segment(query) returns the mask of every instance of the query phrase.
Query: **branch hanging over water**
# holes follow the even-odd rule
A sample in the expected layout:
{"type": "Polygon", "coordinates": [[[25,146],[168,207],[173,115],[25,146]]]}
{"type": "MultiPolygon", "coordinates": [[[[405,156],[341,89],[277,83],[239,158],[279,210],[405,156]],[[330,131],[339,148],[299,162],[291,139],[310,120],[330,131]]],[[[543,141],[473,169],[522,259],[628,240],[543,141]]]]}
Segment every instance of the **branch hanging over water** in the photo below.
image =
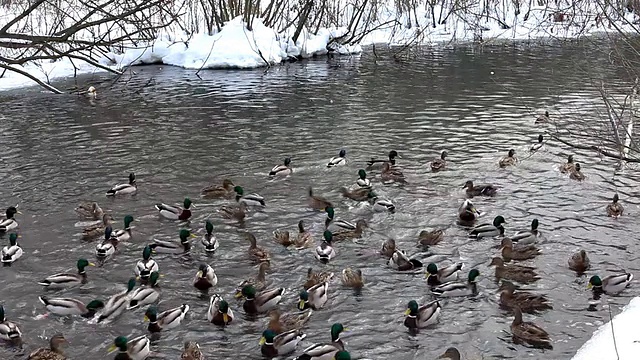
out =
{"type": "Polygon", "coordinates": [[[572,143],[568,141],[562,139],[556,135],[551,135],[551,138],[555,139],[561,143],[576,149],[578,149],[594,151],[604,156],[633,163],[640,163],[640,159],[632,158],[627,157],[619,154],[620,153],[615,153],[595,145],[585,145],[572,143]]]}

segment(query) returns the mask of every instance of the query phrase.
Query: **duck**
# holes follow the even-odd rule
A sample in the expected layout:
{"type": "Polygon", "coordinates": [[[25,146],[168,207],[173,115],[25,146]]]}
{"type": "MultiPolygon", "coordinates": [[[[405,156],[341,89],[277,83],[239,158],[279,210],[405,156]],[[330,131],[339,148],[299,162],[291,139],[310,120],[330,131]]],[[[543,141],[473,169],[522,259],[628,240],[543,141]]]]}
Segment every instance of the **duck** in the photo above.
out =
{"type": "Polygon", "coordinates": [[[248,232],[244,235],[250,243],[248,250],[248,254],[251,261],[255,263],[259,263],[267,261],[270,261],[270,256],[269,252],[265,249],[257,245],[257,240],[254,234],[248,232]]]}
{"type": "Polygon", "coordinates": [[[575,168],[574,159],[573,155],[569,155],[567,159],[567,162],[560,166],[560,172],[564,174],[565,173],[571,173],[574,169],[575,168]]]}
{"type": "Polygon", "coordinates": [[[396,246],[395,241],[393,238],[387,238],[382,244],[381,251],[380,249],[380,254],[388,260],[391,259],[394,254],[396,250],[396,246]]]}
{"type": "Polygon", "coordinates": [[[267,328],[278,334],[292,330],[301,329],[308,322],[313,311],[311,310],[294,313],[288,313],[282,314],[277,308],[269,312],[270,319],[267,328]]]}
{"type": "Polygon", "coordinates": [[[480,215],[480,213],[475,207],[473,203],[469,199],[465,199],[458,209],[458,218],[461,223],[466,224],[473,224],[477,220],[480,215]]]}
{"type": "Polygon", "coordinates": [[[102,219],[99,223],[83,228],[82,239],[85,240],[91,240],[103,234],[104,234],[105,228],[110,226],[112,222],[112,217],[108,214],[104,214],[102,219]]]}
{"type": "Polygon", "coordinates": [[[400,271],[408,271],[424,267],[423,264],[418,260],[409,258],[402,250],[396,249],[388,261],[388,266],[395,270],[400,271]]]}
{"type": "Polygon", "coordinates": [[[230,324],[234,319],[234,315],[233,311],[229,307],[229,305],[219,294],[215,294],[210,297],[209,302],[209,307],[207,313],[207,317],[208,321],[218,326],[226,326],[230,324]]]}
{"type": "Polygon", "coordinates": [[[503,259],[499,257],[494,257],[491,262],[489,266],[496,266],[495,273],[496,279],[502,279],[511,280],[523,283],[529,283],[534,282],[540,279],[540,278],[533,267],[518,265],[505,265],[503,259]]]}
{"type": "Polygon", "coordinates": [[[532,153],[534,153],[542,149],[544,145],[544,138],[542,134],[540,134],[537,139],[537,143],[532,144],[529,150],[532,153]]]}
{"type": "Polygon", "coordinates": [[[240,186],[235,186],[234,191],[236,194],[236,200],[239,204],[243,204],[246,206],[255,206],[262,207],[266,206],[266,204],[263,197],[256,193],[248,194],[244,194],[244,189],[240,186]]]}
{"type": "Polygon", "coordinates": [[[469,180],[465,182],[462,188],[466,189],[466,193],[468,197],[481,196],[489,196],[489,197],[493,196],[497,193],[497,189],[493,184],[488,184],[474,185],[473,180],[469,180]]]}
{"type": "Polygon", "coordinates": [[[204,247],[206,253],[211,254],[215,252],[219,246],[219,242],[213,233],[213,224],[207,219],[205,223],[205,227],[206,233],[202,236],[201,242],[204,247]]]}
{"type": "Polygon", "coordinates": [[[581,171],[581,167],[579,163],[576,163],[574,168],[571,172],[569,178],[578,181],[582,181],[586,178],[584,174],[581,171]]]}
{"type": "Polygon", "coordinates": [[[288,157],[284,159],[284,164],[277,165],[272,168],[269,174],[269,176],[286,176],[290,175],[293,171],[291,167],[290,168],[291,161],[292,160],[288,157]]]}
{"type": "Polygon", "coordinates": [[[583,273],[590,268],[590,261],[585,250],[581,249],[581,250],[573,254],[568,261],[568,264],[570,269],[579,273],[583,273]]]}
{"type": "Polygon", "coordinates": [[[118,360],[145,360],[150,354],[150,341],[148,337],[144,335],[128,340],[128,338],[123,336],[119,336],[114,340],[114,344],[108,350],[110,353],[114,351],[118,350],[118,354],[115,359],[118,360]]]}
{"type": "Polygon", "coordinates": [[[37,283],[45,287],[45,288],[56,289],[66,288],[87,283],[88,281],[85,268],[88,266],[94,266],[96,265],[85,259],[80,258],[76,263],[78,271],[77,273],[58,273],[49,276],[37,283]]]}
{"type": "Polygon", "coordinates": [[[258,293],[256,293],[256,289],[251,285],[245,285],[242,290],[242,295],[245,299],[243,306],[244,311],[248,314],[253,315],[261,313],[265,313],[277,307],[278,304],[281,300],[286,291],[285,288],[278,288],[265,290],[258,293]]]}
{"type": "Polygon", "coordinates": [[[21,337],[21,332],[17,324],[6,319],[4,306],[0,305],[0,339],[6,341],[18,341],[21,337]]]}
{"type": "Polygon", "coordinates": [[[540,250],[533,245],[520,245],[519,247],[515,247],[511,239],[507,238],[503,238],[501,242],[501,253],[504,261],[519,260],[524,260],[531,259],[535,257],[540,254],[540,250]]]}
{"type": "Polygon", "coordinates": [[[333,208],[333,204],[323,197],[315,195],[314,195],[312,187],[309,187],[308,192],[308,204],[312,209],[319,210],[326,210],[327,207],[333,208]]]}
{"type": "Polygon", "coordinates": [[[95,87],[94,86],[90,86],[87,90],[86,92],[86,96],[91,99],[95,99],[97,95],[97,91],[95,87]]]}
{"type": "Polygon", "coordinates": [[[172,220],[179,220],[186,221],[193,215],[190,209],[192,206],[195,207],[189,198],[185,198],[183,202],[183,208],[176,206],[169,205],[162,203],[158,203],[154,205],[156,209],[162,217],[172,220]]]}
{"type": "Polygon", "coordinates": [[[86,318],[92,318],[95,314],[97,310],[104,308],[104,303],[99,300],[93,300],[86,305],[82,302],[76,299],[70,298],[52,298],[45,296],[40,296],[39,300],[49,312],[60,316],[75,315],[79,315],[86,318]]]}
{"type": "Polygon", "coordinates": [[[357,290],[364,287],[364,278],[361,269],[353,269],[348,267],[343,269],[341,278],[344,286],[353,288],[357,290]]]}
{"type": "Polygon", "coordinates": [[[370,189],[372,186],[370,181],[367,177],[367,173],[364,169],[360,169],[359,171],[358,169],[358,178],[356,181],[356,185],[360,188],[365,188],[370,189]]]}
{"type": "Polygon", "coordinates": [[[406,183],[405,177],[401,170],[391,167],[391,163],[385,162],[382,166],[381,179],[386,182],[391,182],[406,183]]]}
{"type": "Polygon", "coordinates": [[[504,218],[500,215],[495,217],[492,224],[485,223],[475,226],[469,234],[470,237],[480,239],[484,237],[491,237],[500,236],[504,235],[505,230],[503,226],[506,222],[504,218]]]}
{"type": "Polygon", "coordinates": [[[98,323],[108,319],[112,320],[119,316],[122,312],[126,309],[129,302],[129,296],[133,290],[136,284],[136,278],[130,278],[128,282],[126,291],[118,293],[110,297],[100,315],[97,320],[98,323]]]}
{"type": "Polygon", "coordinates": [[[321,283],[315,285],[307,289],[301,290],[299,294],[298,310],[303,311],[309,309],[317,310],[323,307],[326,303],[328,299],[328,292],[329,282],[333,276],[333,273],[327,280],[321,283]]]}
{"type": "Polygon", "coordinates": [[[318,272],[315,272],[312,267],[309,267],[307,273],[307,278],[304,284],[303,283],[303,288],[308,290],[310,288],[320,283],[326,282],[334,276],[334,274],[330,272],[326,272],[322,271],[318,272]]]}
{"type": "Polygon", "coordinates": [[[235,298],[242,298],[242,289],[247,285],[251,285],[258,291],[263,291],[266,287],[266,270],[270,269],[270,264],[267,260],[259,264],[258,268],[258,272],[256,277],[249,278],[244,280],[240,283],[236,289],[235,298]]]}
{"type": "Polygon", "coordinates": [[[396,209],[395,205],[389,200],[385,199],[379,199],[377,195],[371,190],[368,195],[370,204],[375,212],[385,212],[394,213],[396,209]]]}
{"type": "Polygon", "coordinates": [[[213,268],[207,264],[201,264],[197,273],[193,281],[193,284],[195,288],[201,291],[207,291],[211,288],[217,285],[218,279],[213,268]]]}
{"type": "Polygon", "coordinates": [[[431,263],[427,265],[427,273],[424,275],[427,279],[427,283],[432,286],[436,286],[441,284],[458,280],[458,278],[463,266],[463,262],[458,262],[445,267],[440,269],[438,267],[435,263],[431,263]]]}
{"type": "Polygon", "coordinates": [[[439,243],[443,240],[444,236],[444,231],[441,229],[436,229],[432,230],[422,230],[419,234],[417,241],[418,245],[426,246],[435,245],[439,243]]]}
{"type": "Polygon", "coordinates": [[[517,164],[518,160],[515,156],[515,151],[514,149],[510,149],[507,155],[499,160],[499,167],[504,168],[509,166],[513,166],[517,164]]]}
{"type": "Polygon", "coordinates": [[[103,218],[104,212],[97,202],[85,202],[78,205],[74,210],[79,216],[89,219],[95,220],[99,220],[103,218]]]}
{"type": "Polygon", "coordinates": [[[625,288],[629,286],[634,277],[633,274],[624,272],[623,274],[610,275],[603,278],[602,279],[597,275],[592,276],[589,280],[588,287],[590,289],[595,289],[603,291],[608,295],[616,295],[622,292],[625,288]]]}
{"type": "Polygon", "coordinates": [[[517,243],[519,245],[528,245],[535,244],[538,240],[541,234],[538,229],[539,225],[538,219],[532,219],[531,226],[530,230],[522,230],[517,232],[509,238],[513,243],[517,243]]]}
{"type": "Polygon", "coordinates": [[[348,239],[361,238],[364,230],[367,226],[366,220],[362,219],[357,220],[354,228],[350,229],[345,229],[333,232],[332,235],[333,235],[332,240],[339,241],[348,239]]]}
{"type": "Polygon", "coordinates": [[[271,359],[280,355],[286,355],[295,351],[297,346],[306,336],[301,330],[297,329],[292,330],[279,334],[277,334],[271,330],[268,329],[263,331],[259,344],[261,347],[261,352],[264,357],[271,359]]]}
{"type": "Polygon", "coordinates": [[[305,229],[304,221],[300,220],[298,223],[298,232],[296,237],[294,238],[291,237],[289,231],[285,231],[275,230],[273,233],[275,241],[280,244],[286,247],[293,246],[297,249],[302,249],[310,247],[314,245],[313,237],[309,231],[305,229]]]}
{"type": "Polygon", "coordinates": [[[431,291],[433,294],[439,297],[449,297],[470,296],[474,296],[478,294],[476,280],[480,273],[477,269],[471,269],[468,274],[467,281],[465,282],[451,282],[440,285],[432,288],[431,291]]]}
{"type": "Polygon", "coordinates": [[[546,123],[550,121],[549,111],[545,111],[544,114],[543,114],[536,118],[535,122],[536,124],[541,123],[546,123]]]}
{"type": "Polygon", "coordinates": [[[378,159],[372,157],[367,163],[367,170],[379,169],[383,167],[384,164],[388,163],[391,165],[395,165],[396,161],[396,158],[400,158],[400,157],[397,151],[393,150],[391,150],[388,154],[388,160],[384,160],[378,159]]]}
{"type": "Polygon", "coordinates": [[[435,300],[421,306],[418,305],[417,301],[411,300],[408,304],[405,314],[404,326],[414,331],[436,324],[442,308],[438,300],[435,300]]]}
{"type": "Polygon", "coordinates": [[[236,205],[225,205],[221,207],[218,211],[222,214],[222,216],[228,219],[235,220],[239,222],[243,222],[246,216],[247,212],[247,205],[244,203],[240,203],[236,205]]]}
{"type": "Polygon", "coordinates": [[[107,226],[104,230],[104,240],[96,245],[95,250],[96,257],[101,261],[105,260],[113,255],[117,249],[118,242],[118,238],[114,237],[111,226],[107,226]]]}
{"type": "Polygon", "coordinates": [[[49,348],[39,348],[35,350],[28,355],[27,359],[32,360],[63,360],[67,359],[64,354],[62,350],[62,346],[68,343],[62,334],[56,334],[50,338],[49,344],[49,348]]]}
{"type": "Polygon", "coordinates": [[[183,305],[158,313],[158,309],[153,305],[149,306],[144,315],[144,321],[149,321],[149,324],[147,328],[151,333],[155,333],[172,329],[178,327],[184,319],[190,308],[188,304],[183,304],[183,305]]]}
{"type": "Polygon", "coordinates": [[[539,311],[549,310],[553,308],[546,296],[535,294],[525,291],[521,291],[515,292],[516,288],[514,284],[503,279],[499,289],[500,293],[500,306],[505,309],[510,310],[515,307],[519,307],[521,311],[533,314],[539,311]]]}
{"type": "Polygon", "coordinates": [[[135,194],[137,191],[136,177],[133,172],[129,174],[129,182],[125,184],[119,184],[115,185],[110,189],[106,192],[106,196],[126,195],[131,194],[135,194]]]}
{"type": "Polygon", "coordinates": [[[150,274],[148,282],[146,286],[141,286],[138,288],[131,294],[127,308],[127,310],[135,309],[142,306],[154,303],[157,301],[160,295],[158,283],[160,276],[159,272],[154,271],[150,274]]]}
{"type": "Polygon", "coordinates": [[[201,197],[209,199],[219,199],[230,198],[235,194],[234,190],[235,184],[229,179],[224,179],[221,186],[219,185],[211,185],[206,187],[201,190],[201,197]]]}
{"type": "Polygon", "coordinates": [[[340,191],[343,197],[356,201],[367,201],[369,198],[369,194],[371,190],[372,189],[364,187],[360,188],[357,188],[353,190],[350,190],[345,187],[341,187],[340,191]]]}
{"type": "Polygon", "coordinates": [[[624,208],[619,202],[619,197],[617,193],[613,195],[612,202],[613,203],[608,204],[606,208],[607,215],[610,217],[614,217],[615,218],[619,217],[623,214],[624,210],[624,208]]]}
{"type": "Polygon", "coordinates": [[[333,236],[332,232],[326,229],[323,234],[324,240],[321,244],[316,247],[314,254],[316,258],[321,262],[326,264],[327,263],[336,256],[336,252],[332,246],[333,236]]]}
{"type": "Polygon", "coordinates": [[[345,230],[354,230],[357,226],[353,223],[345,220],[339,219],[335,219],[335,211],[333,207],[329,206],[324,209],[327,215],[325,222],[325,229],[334,232],[345,230]]]}
{"type": "Polygon", "coordinates": [[[436,158],[432,160],[430,165],[432,172],[437,172],[446,169],[447,161],[446,163],[446,158],[448,154],[446,150],[443,150],[439,158],[436,158]]]}
{"type": "Polygon", "coordinates": [[[185,341],[183,352],[180,359],[183,360],[206,360],[202,352],[198,343],[193,341],[185,341]]]}
{"type": "Polygon", "coordinates": [[[454,347],[448,347],[445,352],[438,357],[437,359],[444,359],[457,360],[461,360],[462,358],[460,353],[458,349],[454,347]]]}
{"type": "Polygon", "coordinates": [[[134,271],[137,277],[139,277],[144,283],[148,280],[152,272],[159,272],[159,267],[156,261],[151,258],[152,253],[152,249],[148,244],[143,250],[142,259],[137,262],[134,271]]]}
{"type": "Polygon", "coordinates": [[[135,221],[132,215],[126,215],[124,218],[124,228],[113,231],[112,236],[118,239],[118,241],[129,241],[132,237],[131,229],[132,229],[131,223],[135,221]]]}
{"type": "Polygon", "coordinates": [[[330,329],[331,335],[331,342],[327,344],[318,343],[314,344],[303,350],[303,355],[297,357],[293,360],[350,360],[350,358],[338,357],[338,353],[344,350],[344,344],[341,339],[340,336],[343,332],[349,330],[340,323],[333,323],[330,329]]]}
{"type": "Polygon", "coordinates": [[[332,157],[329,161],[327,165],[327,168],[331,168],[336,166],[345,165],[346,163],[346,150],[342,149],[341,149],[338,155],[339,156],[332,157]]]}
{"type": "Polygon", "coordinates": [[[18,234],[12,232],[9,236],[9,245],[2,248],[1,253],[1,261],[5,266],[9,266],[19,259],[23,254],[23,250],[17,242],[18,234]]]}
{"type": "Polygon", "coordinates": [[[531,322],[524,322],[520,308],[516,306],[512,310],[514,314],[514,319],[511,325],[511,331],[514,338],[527,343],[533,346],[538,346],[546,348],[552,348],[549,335],[546,331],[537,325],[531,322]]]}
{"type": "Polygon", "coordinates": [[[180,242],[166,241],[153,238],[154,243],[148,245],[154,252],[159,253],[180,254],[184,254],[190,252],[191,247],[190,238],[194,238],[197,236],[192,233],[187,229],[181,229],[179,233],[180,242]]]}

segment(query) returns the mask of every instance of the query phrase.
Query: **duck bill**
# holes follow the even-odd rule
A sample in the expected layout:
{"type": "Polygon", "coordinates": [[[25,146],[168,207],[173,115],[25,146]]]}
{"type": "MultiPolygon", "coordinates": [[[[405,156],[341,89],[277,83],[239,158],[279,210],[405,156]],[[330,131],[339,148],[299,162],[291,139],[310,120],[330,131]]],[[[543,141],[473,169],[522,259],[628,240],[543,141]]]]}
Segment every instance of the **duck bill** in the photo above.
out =
{"type": "Polygon", "coordinates": [[[108,353],[111,353],[117,350],[117,349],[116,345],[111,345],[108,349],[108,353]]]}
{"type": "Polygon", "coordinates": [[[201,270],[197,272],[196,277],[201,278],[203,277],[203,273],[201,270]]]}
{"type": "Polygon", "coordinates": [[[224,314],[222,315],[224,323],[228,323],[229,319],[229,317],[226,313],[222,313],[224,314]]]}
{"type": "Polygon", "coordinates": [[[406,315],[410,315],[411,314],[411,310],[410,309],[406,309],[404,313],[405,317],[406,315]]]}
{"type": "Polygon", "coordinates": [[[197,235],[192,233],[192,234],[189,235],[190,238],[196,238],[197,236],[197,235]]]}
{"type": "Polygon", "coordinates": [[[260,342],[259,340],[259,345],[261,346],[265,344],[266,342],[266,341],[265,337],[261,337],[260,342]]]}
{"type": "Polygon", "coordinates": [[[298,308],[301,310],[304,310],[305,305],[305,301],[304,300],[300,300],[298,304],[298,308]]]}
{"type": "Polygon", "coordinates": [[[592,289],[593,287],[593,286],[590,282],[587,286],[587,289],[592,289]]]}
{"type": "Polygon", "coordinates": [[[236,291],[235,295],[233,296],[237,299],[239,299],[243,297],[242,292],[240,291],[236,291]]]}
{"type": "Polygon", "coordinates": [[[96,266],[95,263],[93,263],[89,262],[88,265],[90,266],[94,266],[95,267],[96,266]]]}
{"type": "Polygon", "coordinates": [[[144,319],[144,321],[147,322],[149,321],[149,319],[145,314],[144,319]]]}

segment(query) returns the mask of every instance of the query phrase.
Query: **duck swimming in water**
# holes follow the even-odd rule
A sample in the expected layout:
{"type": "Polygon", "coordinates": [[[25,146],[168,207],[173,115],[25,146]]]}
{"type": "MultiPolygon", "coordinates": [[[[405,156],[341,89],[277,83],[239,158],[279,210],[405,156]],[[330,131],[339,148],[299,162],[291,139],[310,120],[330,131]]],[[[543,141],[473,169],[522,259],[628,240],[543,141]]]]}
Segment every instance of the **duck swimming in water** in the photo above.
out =
{"type": "Polygon", "coordinates": [[[345,159],[346,154],[346,150],[342,149],[340,151],[338,156],[331,158],[327,166],[329,168],[341,165],[345,165],[346,163],[346,157],[345,159]]]}
{"type": "Polygon", "coordinates": [[[129,174],[129,183],[123,184],[118,184],[114,186],[106,192],[106,196],[127,195],[131,195],[137,193],[137,187],[135,174],[133,172],[129,174]]]}
{"type": "Polygon", "coordinates": [[[292,160],[288,157],[284,159],[284,164],[277,165],[272,168],[269,174],[269,176],[286,176],[291,174],[293,170],[290,166],[292,160]]]}
{"type": "Polygon", "coordinates": [[[393,150],[391,150],[388,155],[388,160],[384,160],[378,159],[372,157],[367,163],[367,169],[365,170],[381,169],[385,163],[386,164],[395,165],[396,161],[397,160],[395,159],[400,157],[397,151],[393,150]]]}

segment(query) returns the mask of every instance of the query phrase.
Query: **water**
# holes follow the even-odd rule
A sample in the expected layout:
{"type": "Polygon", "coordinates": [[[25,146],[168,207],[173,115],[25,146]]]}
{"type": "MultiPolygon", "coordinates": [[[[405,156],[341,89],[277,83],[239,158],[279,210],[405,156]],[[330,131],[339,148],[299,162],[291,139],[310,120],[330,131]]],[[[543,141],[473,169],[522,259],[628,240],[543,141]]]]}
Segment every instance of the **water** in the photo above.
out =
{"type": "MultiPolygon", "coordinates": [[[[35,320],[44,310],[36,297],[42,294],[101,300],[124,288],[145,243],[155,237],[176,240],[181,224],[159,219],[152,205],[158,201],[175,203],[190,195],[197,206],[189,228],[201,235],[205,219],[212,219],[221,245],[216,255],[208,259],[199,243],[188,260],[157,255],[163,275],[160,311],[188,302],[192,310],[181,327],[163,335],[153,349],[174,360],[179,357],[184,340],[197,340],[209,359],[260,358],[258,341],[267,319],[251,322],[240,316],[224,331],[206,322],[207,301],[190,284],[200,262],[209,262],[215,269],[220,281],[215,291],[230,299],[237,282],[257,272],[247,258],[243,233],[250,230],[273,255],[270,283],[290,289],[280,309],[292,311],[309,265],[338,273],[346,266],[362,268],[367,284],[360,297],[334,281],[326,308],[315,313],[307,329],[309,342],[328,342],[331,323],[342,322],[352,330],[343,337],[354,358],[385,359],[433,359],[452,345],[471,358],[495,358],[568,359],[609,315],[607,311],[585,312],[590,294],[586,289],[586,277],[578,278],[566,267],[569,255],[584,247],[591,257],[593,269],[587,274],[605,275],[620,269],[638,273],[635,214],[638,177],[632,169],[614,172],[615,162],[549,142],[545,151],[529,157],[527,148],[546,128],[534,124],[535,115],[547,109],[564,124],[579,118],[592,123],[603,120],[599,96],[585,75],[585,68],[616,85],[620,75],[609,68],[607,57],[595,45],[567,44],[560,46],[466,48],[426,50],[420,58],[400,63],[366,54],[359,57],[324,59],[279,66],[270,70],[203,72],[201,81],[192,71],[156,66],[135,68],[136,76],[111,86],[106,74],[83,80],[82,86],[97,85],[99,94],[95,101],[72,95],[53,96],[33,89],[0,94],[0,145],[4,150],[1,162],[3,208],[18,202],[24,215],[18,216],[25,254],[13,267],[0,269],[0,284],[8,318],[20,324],[28,350],[45,345],[49,336],[62,331],[72,344],[66,348],[69,358],[112,358],[106,351],[115,336],[146,334],[143,311],[127,312],[112,325],[97,325],[80,318],[35,320]],[[524,316],[547,329],[553,338],[553,351],[534,350],[510,343],[508,332],[512,317],[499,310],[490,258],[498,253],[497,240],[469,241],[465,229],[455,224],[456,210],[464,195],[461,186],[468,179],[496,184],[501,190],[496,198],[475,200],[487,220],[501,214],[508,220],[507,233],[527,228],[534,217],[539,218],[545,238],[540,246],[544,254],[527,263],[537,266],[544,278],[531,287],[551,297],[554,309],[536,316],[524,316]],[[468,268],[480,269],[479,298],[444,300],[440,324],[411,337],[401,323],[408,300],[428,301],[429,296],[423,275],[393,273],[381,258],[371,255],[389,235],[411,254],[421,251],[414,246],[418,233],[425,228],[446,228],[446,240],[430,250],[457,262],[456,248],[468,268]],[[132,241],[120,247],[119,254],[102,268],[88,268],[89,285],[67,291],[45,292],[37,283],[42,277],[73,268],[78,257],[92,260],[95,243],[80,241],[81,224],[73,209],[81,200],[96,200],[115,217],[118,229],[127,213],[138,219],[132,241]],[[365,218],[370,226],[360,243],[338,243],[338,257],[326,267],[318,263],[309,252],[288,251],[273,242],[271,232],[278,228],[293,230],[300,218],[310,224],[316,240],[320,240],[324,215],[306,208],[307,187],[337,203],[336,216],[351,220],[365,218]],[[340,197],[338,188],[354,183],[358,170],[370,156],[382,157],[391,149],[397,150],[409,184],[403,187],[374,184],[379,194],[397,203],[396,215],[376,214],[340,197]],[[214,211],[225,202],[199,199],[200,188],[227,177],[266,198],[267,209],[250,215],[243,227],[223,219],[214,211]],[[137,174],[139,190],[136,197],[108,199],[103,194],[113,184],[123,182],[131,170],[137,174]],[[571,181],[556,169],[573,152],[588,178],[583,184],[571,181]],[[295,173],[286,179],[270,180],[266,173],[286,156],[292,156],[295,173]],[[605,217],[604,208],[616,189],[626,207],[626,215],[618,220],[605,217]],[[449,171],[432,174],[427,163],[444,148],[450,152],[449,171]],[[496,162],[511,148],[516,149],[523,163],[513,169],[499,169],[496,162]],[[327,170],[324,164],[342,148],[348,149],[349,166],[327,170]]],[[[638,291],[634,287],[611,299],[614,315],[638,291]]],[[[21,354],[2,347],[3,358],[21,354]]],[[[241,316],[241,303],[232,302],[233,309],[241,316]]]]}

